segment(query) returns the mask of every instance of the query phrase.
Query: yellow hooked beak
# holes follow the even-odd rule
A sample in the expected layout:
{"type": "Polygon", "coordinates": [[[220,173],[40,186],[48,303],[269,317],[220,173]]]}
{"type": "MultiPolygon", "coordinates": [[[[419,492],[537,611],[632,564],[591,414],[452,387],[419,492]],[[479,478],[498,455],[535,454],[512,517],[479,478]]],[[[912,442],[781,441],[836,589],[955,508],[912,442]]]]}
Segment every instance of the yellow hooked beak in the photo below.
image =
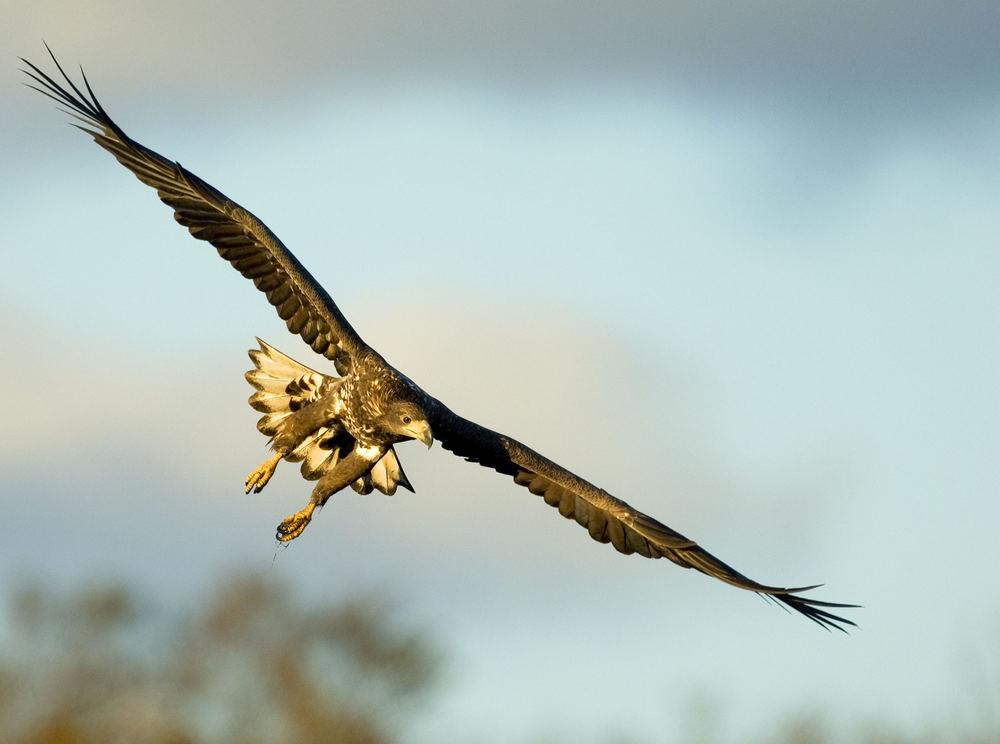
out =
{"type": "Polygon", "coordinates": [[[430,449],[433,442],[433,436],[431,428],[428,422],[424,420],[419,420],[413,422],[407,431],[413,438],[422,442],[430,449]]]}

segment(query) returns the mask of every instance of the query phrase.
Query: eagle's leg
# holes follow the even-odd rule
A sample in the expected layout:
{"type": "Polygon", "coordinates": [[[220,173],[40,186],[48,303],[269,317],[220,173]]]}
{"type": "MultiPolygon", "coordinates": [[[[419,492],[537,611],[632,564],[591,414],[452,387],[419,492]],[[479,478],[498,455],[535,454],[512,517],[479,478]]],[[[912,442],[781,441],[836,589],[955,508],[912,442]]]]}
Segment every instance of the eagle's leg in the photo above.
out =
{"type": "Polygon", "coordinates": [[[305,508],[283,520],[277,529],[276,537],[279,541],[287,542],[299,536],[311,520],[314,510],[324,505],[333,494],[344,488],[368,472],[384,453],[385,448],[356,446],[347,456],[341,459],[333,469],[323,475],[314,488],[309,503],[305,508]]]}
{"type": "Polygon", "coordinates": [[[256,492],[261,491],[273,475],[278,463],[284,455],[280,452],[277,452],[270,458],[264,462],[248,475],[245,481],[245,492],[249,494],[252,488],[256,492]]]}

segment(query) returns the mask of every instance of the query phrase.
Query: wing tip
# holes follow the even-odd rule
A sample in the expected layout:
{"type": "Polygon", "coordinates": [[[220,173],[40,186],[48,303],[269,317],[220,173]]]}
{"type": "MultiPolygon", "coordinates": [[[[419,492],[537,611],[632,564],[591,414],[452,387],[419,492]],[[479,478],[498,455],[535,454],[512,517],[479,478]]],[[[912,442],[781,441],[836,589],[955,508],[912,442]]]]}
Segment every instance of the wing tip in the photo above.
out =
{"type": "Polygon", "coordinates": [[[848,609],[861,609],[862,605],[826,601],[800,596],[797,592],[816,588],[823,585],[816,585],[812,587],[793,590],[787,590],[780,592],[757,592],[762,596],[773,601],[780,602],[784,609],[796,611],[829,632],[836,629],[848,635],[850,628],[859,629],[858,623],[829,611],[825,608],[848,609]]]}

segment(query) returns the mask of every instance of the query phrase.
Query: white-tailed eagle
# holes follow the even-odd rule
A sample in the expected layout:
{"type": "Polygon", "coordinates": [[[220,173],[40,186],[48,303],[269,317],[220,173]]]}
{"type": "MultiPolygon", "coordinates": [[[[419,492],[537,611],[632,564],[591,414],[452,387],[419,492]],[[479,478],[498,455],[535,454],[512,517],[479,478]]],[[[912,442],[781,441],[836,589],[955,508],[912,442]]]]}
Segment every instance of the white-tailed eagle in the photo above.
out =
{"type": "Polygon", "coordinates": [[[188,170],[131,139],[106,113],[83,75],[83,90],[72,82],[49,51],[67,88],[25,59],[34,89],[69,107],[79,126],[173,209],[175,219],[196,238],[210,242],[221,256],[265,294],[291,332],[298,335],[318,354],[332,361],[337,374],[324,374],[290,359],[262,341],[249,353],[256,367],[245,375],[255,391],[248,402],[263,415],[257,428],[269,438],[274,454],[246,477],[246,491],[263,489],[281,459],[300,463],[303,477],[317,481],[308,504],[278,525],[277,538],[284,542],[298,537],[312,519],[314,510],[347,485],[364,494],[376,489],[390,495],[399,486],[413,490],[400,466],[393,445],[414,438],[430,446],[435,438],[446,450],[508,476],[587,530],[594,541],[609,543],[621,553],[666,559],[738,587],[771,597],[825,627],[843,630],[854,623],[830,611],[853,606],[802,597],[816,586],[785,588],[763,585],[744,576],[684,536],[509,437],[457,415],[394,368],[360,338],[328,294],[273,233],[258,218],[188,170]]]}

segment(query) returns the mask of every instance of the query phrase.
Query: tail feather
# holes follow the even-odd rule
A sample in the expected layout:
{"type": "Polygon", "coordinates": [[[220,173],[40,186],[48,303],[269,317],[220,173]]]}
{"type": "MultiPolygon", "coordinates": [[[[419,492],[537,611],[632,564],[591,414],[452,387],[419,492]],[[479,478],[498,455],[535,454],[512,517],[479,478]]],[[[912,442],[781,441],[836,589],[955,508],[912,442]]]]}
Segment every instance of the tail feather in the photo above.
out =
{"type": "Polygon", "coordinates": [[[246,380],[256,389],[247,402],[256,410],[268,414],[260,420],[258,427],[261,432],[273,436],[274,430],[288,414],[297,410],[316,399],[333,379],[291,359],[258,338],[260,349],[248,352],[256,368],[245,373],[246,380]]]}
{"type": "Polygon", "coordinates": [[[413,488],[402,469],[394,449],[390,447],[384,456],[375,464],[370,472],[370,477],[375,488],[388,495],[393,495],[399,485],[413,492],[413,488]]]}
{"type": "Polygon", "coordinates": [[[411,492],[415,491],[403,472],[393,448],[391,446],[379,461],[375,462],[370,471],[350,484],[357,493],[365,495],[376,489],[387,495],[393,495],[396,491],[398,486],[402,486],[411,492]]]}

